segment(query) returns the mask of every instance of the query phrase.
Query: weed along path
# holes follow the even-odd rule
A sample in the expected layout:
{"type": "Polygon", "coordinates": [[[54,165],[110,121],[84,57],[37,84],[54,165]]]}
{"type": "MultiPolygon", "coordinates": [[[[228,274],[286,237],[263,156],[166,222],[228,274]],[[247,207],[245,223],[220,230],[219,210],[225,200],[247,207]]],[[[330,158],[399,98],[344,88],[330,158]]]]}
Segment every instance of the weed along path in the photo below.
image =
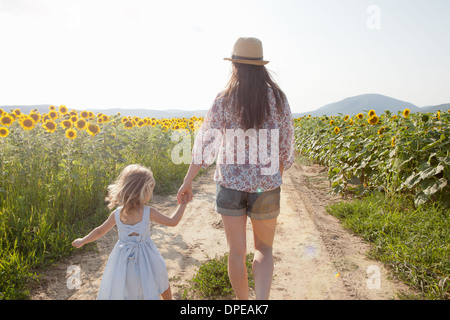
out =
{"type": "MultiPolygon", "coordinates": [[[[327,214],[325,208],[329,203],[341,200],[328,194],[327,170],[317,165],[306,166],[295,163],[292,168],[285,172],[281,196],[281,208],[274,245],[274,275],[270,299],[286,300],[371,299],[393,299],[400,290],[408,290],[406,286],[391,279],[388,272],[381,263],[368,259],[365,254],[371,247],[344,229],[336,218],[327,214]]],[[[222,255],[228,250],[220,216],[214,211],[215,185],[213,180],[214,168],[210,168],[194,182],[194,199],[188,206],[180,224],[173,228],[152,224],[152,238],[165,259],[173,293],[181,293],[188,280],[192,279],[199,265],[211,258],[222,255]]],[[[86,299],[90,300],[95,299],[101,282],[102,273],[110,253],[117,239],[117,230],[114,229],[98,241],[95,249],[79,251],[71,258],[43,273],[41,283],[32,293],[32,299],[86,299]]],[[[175,195],[154,197],[153,205],[163,212],[171,213],[177,204],[175,195]]],[[[248,252],[253,252],[253,237],[249,220],[247,228],[248,252]]]]}

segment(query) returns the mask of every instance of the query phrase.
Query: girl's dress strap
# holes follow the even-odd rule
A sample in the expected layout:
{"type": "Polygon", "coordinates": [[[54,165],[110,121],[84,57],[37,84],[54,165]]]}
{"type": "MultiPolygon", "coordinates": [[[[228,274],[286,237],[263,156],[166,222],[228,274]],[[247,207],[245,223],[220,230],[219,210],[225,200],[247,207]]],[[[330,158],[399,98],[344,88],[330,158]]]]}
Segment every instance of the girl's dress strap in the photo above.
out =
{"type": "Polygon", "coordinates": [[[149,224],[150,220],[150,206],[145,206],[144,209],[144,217],[142,218],[145,218],[149,224]]]}
{"type": "Polygon", "coordinates": [[[114,212],[115,220],[117,227],[121,221],[120,220],[120,212],[122,207],[118,207],[114,212]]]}

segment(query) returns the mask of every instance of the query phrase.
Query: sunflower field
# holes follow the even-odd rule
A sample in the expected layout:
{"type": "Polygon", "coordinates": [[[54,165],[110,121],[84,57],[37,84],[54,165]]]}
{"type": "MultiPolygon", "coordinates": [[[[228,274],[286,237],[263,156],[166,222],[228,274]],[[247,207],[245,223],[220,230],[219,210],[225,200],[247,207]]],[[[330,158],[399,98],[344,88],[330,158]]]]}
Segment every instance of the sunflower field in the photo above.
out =
{"type": "Polygon", "coordinates": [[[104,200],[107,187],[127,164],[138,163],[151,168],[156,182],[154,193],[159,194],[174,193],[181,184],[188,168],[187,164],[175,164],[171,159],[171,151],[177,142],[172,142],[171,135],[172,130],[184,131],[192,136],[202,123],[203,118],[193,117],[189,119],[181,118],[165,119],[126,117],[119,114],[112,116],[85,111],[69,110],[65,105],[57,107],[51,106],[47,113],[41,114],[35,110],[26,115],[19,109],[7,111],[0,109],[0,299],[20,299],[29,297],[28,287],[37,277],[36,268],[44,267],[70,254],[72,250],[71,241],[104,220],[106,216],[104,200]]]}
{"type": "Polygon", "coordinates": [[[298,152],[329,168],[328,176],[331,186],[336,193],[345,194],[350,193],[361,195],[376,190],[389,194],[413,195],[416,206],[437,200],[450,207],[450,187],[448,183],[450,176],[450,111],[431,113],[410,113],[410,109],[406,109],[396,114],[386,111],[378,116],[374,110],[351,116],[347,115],[314,117],[308,116],[294,119],[296,136],[296,148],[298,152]]]}

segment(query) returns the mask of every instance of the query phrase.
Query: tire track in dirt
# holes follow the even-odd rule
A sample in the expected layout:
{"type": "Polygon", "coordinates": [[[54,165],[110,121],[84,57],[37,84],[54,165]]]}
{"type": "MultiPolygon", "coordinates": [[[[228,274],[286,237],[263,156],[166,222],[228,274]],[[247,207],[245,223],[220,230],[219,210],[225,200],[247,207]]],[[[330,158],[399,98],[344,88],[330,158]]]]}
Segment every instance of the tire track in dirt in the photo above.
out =
{"type": "Polygon", "coordinates": [[[323,248],[327,252],[330,259],[327,263],[333,270],[334,278],[340,281],[346,292],[338,295],[338,299],[371,300],[394,299],[396,293],[401,290],[408,291],[408,287],[399,281],[393,280],[389,272],[380,262],[369,259],[366,254],[372,247],[360,238],[343,228],[339,220],[326,212],[326,206],[337,201],[341,201],[340,197],[329,195],[329,184],[326,178],[327,169],[318,165],[306,166],[294,164],[292,170],[288,170],[286,180],[291,181],[295,190],[291,194],[296,194],[306,212],[300,210],[299,215],[308,215],[313,222],[315,228],[318,232],[323,248]]]}

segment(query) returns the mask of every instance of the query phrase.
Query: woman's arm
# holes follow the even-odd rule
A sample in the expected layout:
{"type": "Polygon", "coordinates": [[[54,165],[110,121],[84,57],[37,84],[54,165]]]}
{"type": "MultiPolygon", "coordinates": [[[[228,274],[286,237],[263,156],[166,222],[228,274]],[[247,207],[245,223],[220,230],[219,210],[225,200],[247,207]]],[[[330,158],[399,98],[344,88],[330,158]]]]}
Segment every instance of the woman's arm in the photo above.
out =
{"type": "Polygon", "coordinates": [[[183,183],[178,192],[177,197],[178,203],[181,204],[184,196],[188,196],[186,200],[189,202],[193,199],[192,182],[202,167],[204,170],[213,163],[209,160],[214,159],[220,146],[221,141],[214,133],[221,130],[224,126],[224,113],[219,93],[208,111],[197,134],[192,151],[192,161],[183,183]],[[205,156],[206,150],[213,151],[213,155],[209,156],[205,156]],[[211,143],[213,146],[213,150],[211,150],[211,143]]]}
{"type": "Polygon", "coordinates": [[[163,214],[156,209],[157,208],[150,207],[150,218],[151,220],[163,225],[172,227],[177,225],[181,219],[185,210],[187,203],[188,202],[179,205],[177,209],[170,217],[163,214]]]}
{"type": "Polygon", "coordinates": [[[295,137],[294,128],[292,114],[288,103],[286,99],[284,113],[280,127],[279,143],[280,151],[279,149],[280,165],[280,172],[282,175],[284,170],[288,170],[294,162],[294,153],[295,145],[294,147],[295,137]]]}
{"type": "Polygon", "coordinates": [[[191,163],[191,164],[186,175],[184,179],[184,183],[182,185],[179,189],[177,196],[177,199],[179,204],[183,203],[183,198],[186,197],[187,202],[189,202],[193,199],[192,182],[200,170],[201,169],[201,165],[197,165],[193,163],[191,163]]]}
{"type": "Polygon", "coordinates": [[[83,246],[88,243],[92,242],[100,238],[104,235],[115,226],[115,221],[114,212],[112,212],[108,218],[103,224],[96,228],[91,231],[88,235],[83,238],[79,238],[73,241],[72,244],[74,247],[79,248],[83,246]]]}

